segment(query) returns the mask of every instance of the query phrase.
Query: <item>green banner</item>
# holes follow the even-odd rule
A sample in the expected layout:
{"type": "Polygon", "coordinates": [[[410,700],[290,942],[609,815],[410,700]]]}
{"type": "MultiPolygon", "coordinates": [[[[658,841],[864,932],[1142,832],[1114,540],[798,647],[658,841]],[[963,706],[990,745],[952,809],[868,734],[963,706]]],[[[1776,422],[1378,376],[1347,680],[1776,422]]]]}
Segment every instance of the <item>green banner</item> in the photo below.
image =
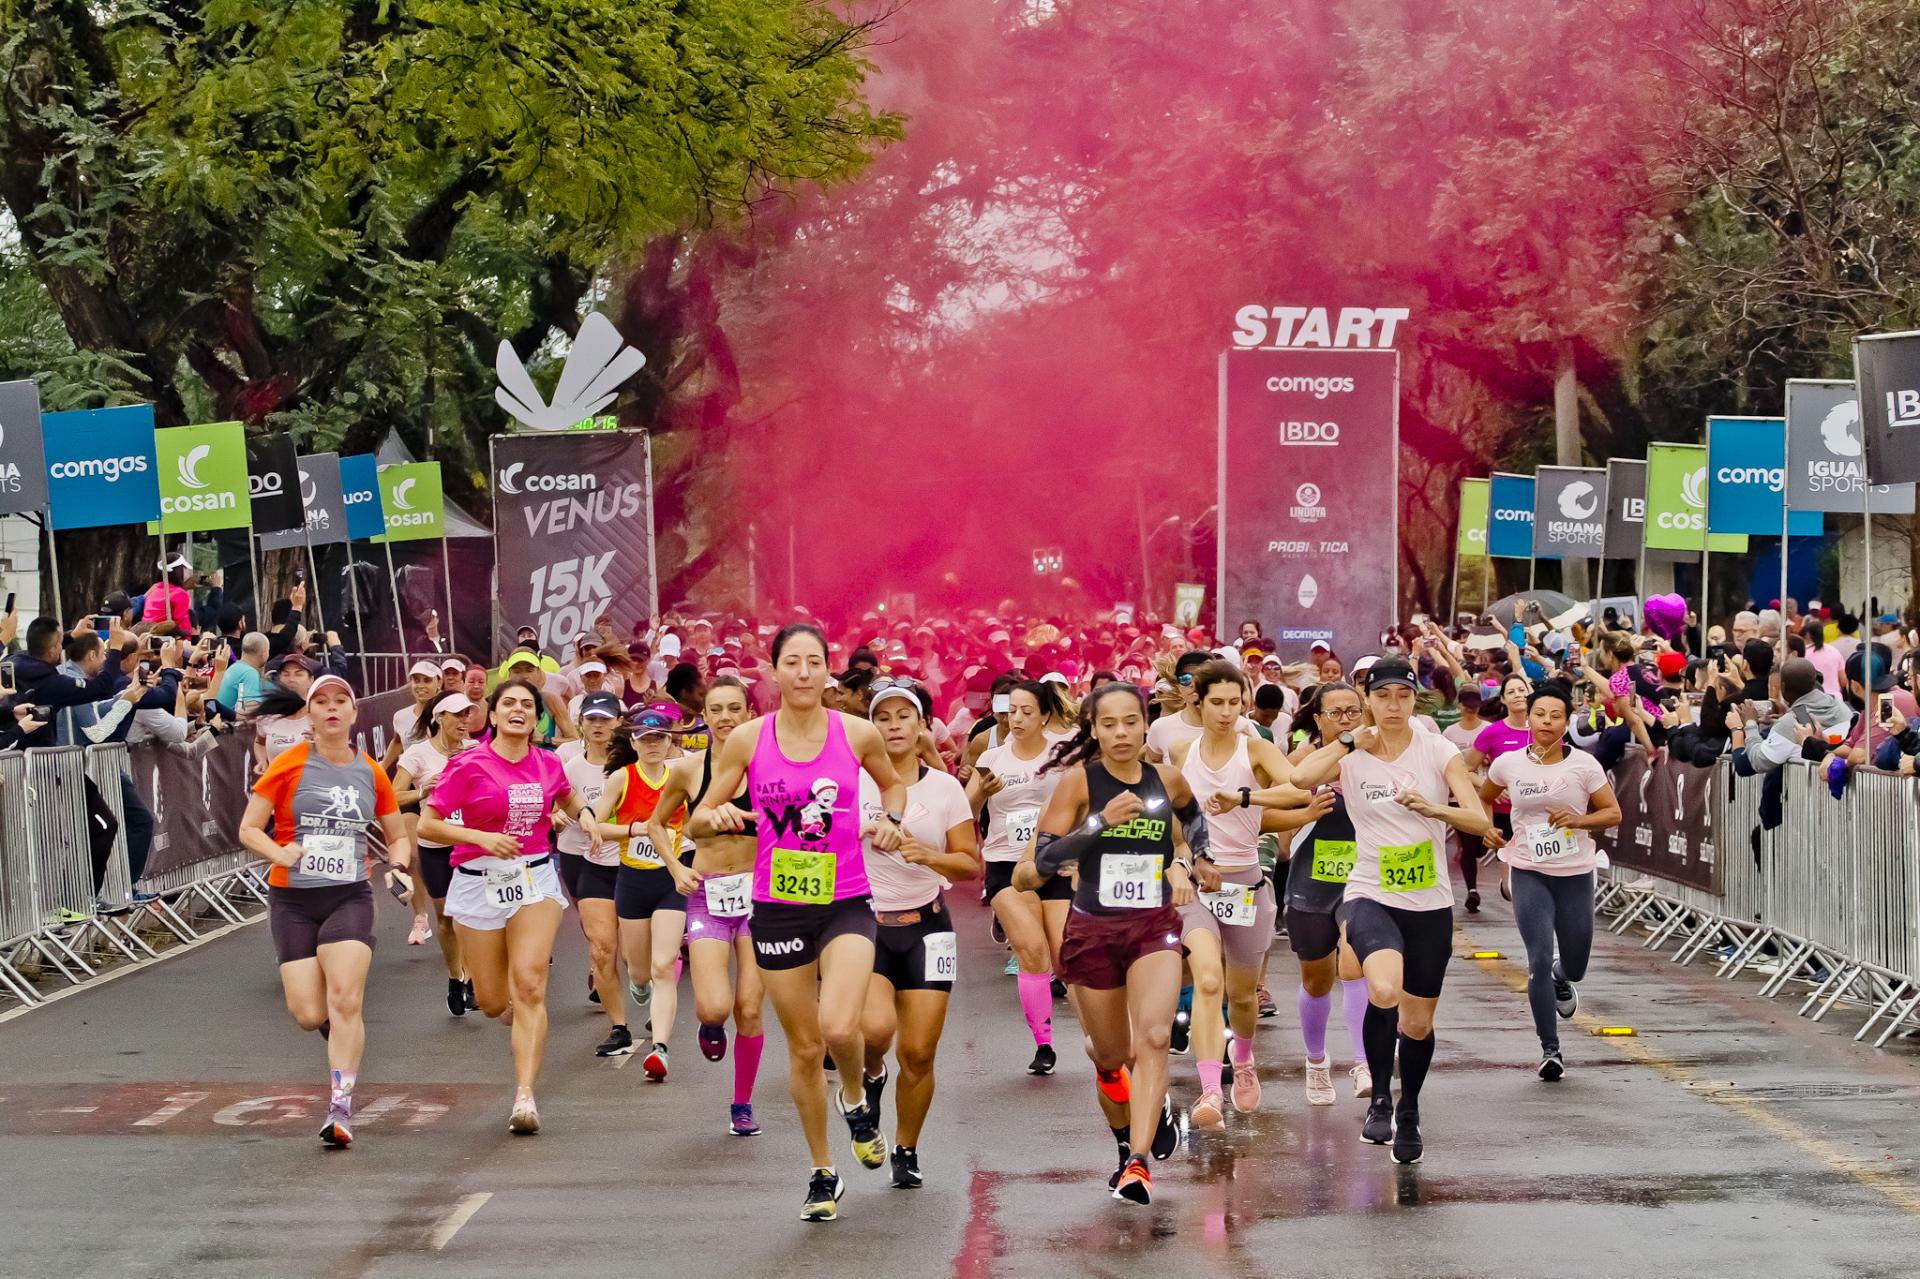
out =
{"type": "Polygon", "coordinates": [[[1483,558],[1487,555],[1487,528],[1489,509],[1489,481],[1482,479],[1462,479],[1460,492],[1457,543],[1457,553],[1460,559],[1483,558]]]}
{"type": "Polygon", "coordinates": [[[167,533],[212,531],[251,526],[251,510],[244,428],[238,421],[213,424],[170,428],[155,432],[159,490],[161,499],[160,532],[167,533]]]}
{"type": "Polygon", "coordinates": [[[1706,449],[1703,445],[1657,444],[1648,447],[1644,534],[1646,548],[1697,553],[1703,550],[1740,552],[1747,549],[1747,536],[1739,534],[1706,535],[1707,471],[1706,449]]]}
{"type": "Polygon", "coordinates": [[[444,537],[444,510],[441,471],[439,462],[421,462],[384,467],[378,473],[385,516],[386,539],[392,541],[424,540],[444,537]]]}

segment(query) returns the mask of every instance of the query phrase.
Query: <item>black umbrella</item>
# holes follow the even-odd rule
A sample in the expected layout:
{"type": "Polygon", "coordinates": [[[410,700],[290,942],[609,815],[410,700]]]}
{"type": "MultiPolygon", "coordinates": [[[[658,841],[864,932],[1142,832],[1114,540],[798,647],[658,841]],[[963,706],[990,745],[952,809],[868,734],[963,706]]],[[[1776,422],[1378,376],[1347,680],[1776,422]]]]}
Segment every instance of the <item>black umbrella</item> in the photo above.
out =
{"type": "Polygon", "coordinates": [[[1590,611],[1589,604],[1575,600],[1561,592],[1549,590],[1527,590],[1510,595],[1494,603],[1488,611],[1493,623],[1504,630],[1517,621],[1524,626],[1543,621],[1550,629],[1560,629],[1585,619],[1590,611]],[[1538,613],[1531,609],[1527,605],[1537,605],[1538,613]]]}

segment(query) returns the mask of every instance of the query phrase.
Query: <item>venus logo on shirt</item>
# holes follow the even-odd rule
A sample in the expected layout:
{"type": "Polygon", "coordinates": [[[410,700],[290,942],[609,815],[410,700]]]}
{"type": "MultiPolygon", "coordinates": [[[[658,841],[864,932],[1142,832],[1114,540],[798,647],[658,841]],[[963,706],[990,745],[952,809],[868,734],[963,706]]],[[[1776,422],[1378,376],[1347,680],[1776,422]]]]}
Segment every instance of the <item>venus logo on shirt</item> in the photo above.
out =
{"type": "Polygon", "coordinates": [[[1391,784],[1373,781],[1361,781],[1360,790],[1363,797],[1370,802],[1383,804],[1393,802],[1397,797],[1397,791],[1391,784]]]}

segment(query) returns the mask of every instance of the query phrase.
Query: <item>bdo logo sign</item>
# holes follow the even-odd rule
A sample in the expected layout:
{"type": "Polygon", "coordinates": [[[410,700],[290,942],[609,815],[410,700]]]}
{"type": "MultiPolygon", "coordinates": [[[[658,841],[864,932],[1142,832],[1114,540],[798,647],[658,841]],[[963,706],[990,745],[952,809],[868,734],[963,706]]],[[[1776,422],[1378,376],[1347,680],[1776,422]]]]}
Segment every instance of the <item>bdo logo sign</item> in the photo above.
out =
{"type": "Polygon", "coordinates": [[[252,521],[244,429],[238,421],[198,426],[172,428],[157,433],[159,484],[161,503],[160,526],[162,533],[206,531],[245,526],[252,521]]]}

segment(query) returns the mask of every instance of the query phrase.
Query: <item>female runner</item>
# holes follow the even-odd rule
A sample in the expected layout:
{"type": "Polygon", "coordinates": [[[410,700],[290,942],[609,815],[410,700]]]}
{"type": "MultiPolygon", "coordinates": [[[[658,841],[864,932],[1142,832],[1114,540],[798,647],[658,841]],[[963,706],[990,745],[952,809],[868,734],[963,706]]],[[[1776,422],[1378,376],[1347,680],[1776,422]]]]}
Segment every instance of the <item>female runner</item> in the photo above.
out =
{"type": "MultiPolygon", "coordinates": [[[[593,989],[609,1022],[609,1036],[594,1049],[597,1057],[625,1056],[634,1052],[634,1041],[625,1019],[624,987],[619,977],[619,930],[614,901],[619,856],[617,850],[604,842],[591,841],[585,823],[573,823],[562,816],[555,819],[562,880],[577,908],[580,926],[588,944],[593,989]]],[[[572,790],[590,810],[597,804],[607,784],[612,743],[626,713],[616,694],[598,690],[582,697],[575,720],[582,738],[565,744],[558,752],[572,790]]]]}
{"type": "MultiPolygon", "coordinates": [[[[690,866],[673,859],[666,865],[686,903],[686,934],[700,1050],[709,1061],[723,1060],[727,1050],[726,1019],[731,1013],[735,1026],[734,1087],[728,1131],[737,1136],[755,1136],[761,1131],[752,1113],[752,1096],[764,1045],[763,1023],[764,986],[754,957],[750,930],[752,873],[757,840],[750,804],[743,791],[729,800],[746,818],[744,831],[701,837],[690,866]]],[[[672,838],[665,816],[704,799],[710,784],[715,754],[731,733],[748,719],[747,688],[739,678],[722,674],[706,688],[703,710],[711,741],[708,750],[673,762],[647,830],[656,847],[671,846],[672,838]]]]}
{"type": "Polygon", "coordinates": [[[577,821],[587,810],[572,790],[557,756],[532,746],[542,704],[538,688],[517,676],[499,683],[489,698],[490,739],[453,759],[421,809],[420,838],[453,848],[449,857],[454,873],[446,902],[479,1006],[489,1017],[509,1020],[516,1091],[508,1128],[517,1135],[538,1133],[540,1125],[534,1096],[547,1030],[546,993],[554,938],[567,901],[549,851],[551,815],[556,809],[577,821]]]}
{"type": "Polygon", "coordinates": [[[1258,857],[1263,811],[1252,806],[1253,791],[1288,783],[1292,766],[1272,742],[1237,732],[1248,694],[1245,674],[1233,661],[1217,660],[1198,669],[1192,686],[1203,726],[1202,737],[1172,747],[1173,761],[1194,795],[1205,798],[1210,846],[1208,859],[1220,874],[1221,885],[1179,909],[1193,988],[1191,1039],[1202,1092],[1189,1113],[1197,1127],[1219,1128],[1225,1120],[1220,1085],[1227,1027],[1222,1015],[1223,991],[1233,1031],[1233,1103],[1243,1115],[1259,1109],[1260,1089],[1253,1051],[1258,1019],[1257,989],[1273,937],[1277,904],[1258,857]]]}
{"type": "Polygon", "coordinates": [[[1040,819],[1034,859],[1016,869],[1015,887],[1030,891],[1071,864],[1079,869],[1061,952],[1062,977],[1074,994],[1101,1091],[1110,1102],[1129,1105],[1131,1121],[1119,1168],[1109,1182],[1117,1197],[1144,1204],[1151,1200],[1151,1177],[1141,1148],[1166,1159],[1178,1142],[1163,1139],[1168,1126],[1167,1057],[1181,983],[1181,925],[1177,908],[1191,902],[1196,884],[1206,892],[1219,888],[1218,876],[1204,862],[1197,873],[1184,851],[1208,852],[1207,824],[1187,782],[1174,768],[1145,761],[1146,705],[1138,687],[1109,683],[1089,695],[1078,732],[1057,748],[1049,767],[1065,770],[1040,819]],[[1185,840],[1176,839],[1175,816],[1185,840]]]}
{"type": "Polygon", "coordinates": [[[433,789],[452,758],[469,747],[468,718],[474,704],[461,692],[446,692],[436,697],[414,724],[412,740],[399,755],[393,785],[410,830],[415,833],[418,869],[414,877],[417,898],[423,895],[439,925],[439,943],[448,976],[447,1007],[456,1018],[477,1007],[471,981],[467,979],[457,936],[445,911],[452,874],[449,848],[417,839],[420,806],[433,789]]]}
{"type": "Polygon", "coordinates": [[[1072,893],[1072,884],[1060,877],[1043,881],[1037,894],[1012,887],[1014,869],[1032,844],[1040,815],[1062,774],[1043,771],[1049,746],[1048,723],[1061,708],[1062,695],[1058,685],[1029,681],[1016,684],[1009,693],[1007,741],[982,753],[966,786],[967,800],[976,818],[984,810],[987,819],[983,848],[987,900],[1015,954],[1018,998],[1036,1046],[1028,1073],[1049,1076],[1057,1065],[1051,1028],[1052,983],[1072,893]]]}
{"type": "Polygon", "coordinates": [[[273,760],[299,742],[310,739],[307,697],[314,680],[305,658],[295,654],[287,657],[253,710],[255,737],[253,749],[256,767],[263,772],[273,760]]]}
{"type": "MultiPolygon", "coordinates": [[[[922,1186],[917,1144],[934,1092],[933,1063],[957,969],[957,940],[943,894],[950,882],[972,878],[980,872],[976,833],[965,791],[953,776],[927,766],[919,757],[931,703],[930,695],[911,679],[885,678],[874,683],[866,714],[885,742],[890,761],[901,778],[909,777],[901,847],[896,853],[869,852],[866,857],[877,929],[875,964],[864,1006],[862,1032],[865,1043],[864,1087],[869,1108],[878,1117],[887,1077],[885,1054],[894,1045],[900,1069],[895,1140],[891,1158],[893,1185],[904,1190],[922,1186]]],[[[861,784],[864,823],[875,826],[884,820],[878,789],[863,773],[861,784]]]]}
{"type": "Polygon", "coordinates": [[[1360,961],[1370,1000],[1362,1024],[1373,1094],[1362,1129],[1363,1141],[1392,1146],[1395,1161],[1414,1164],[1423,1156],[1417,1100],[1434,1056],[1433,1018],[1451,953],[1453,926],[1451,881],[1442,855],[1449,829],[1483,837],[1493,828],[1475,791],[1466,760],[1440,734],[1414,730],[1411,723],[1419,688],[1410,664],[1391,657],[1375,663],[1366,672],[1367,708],[1372,724],[1356,733],[1347,730],[1295,766],[1293,786],[1308,789],[1338,777],[1355,830],[1353,861],[1339,915],[1343,941],[1360,961]],[[1396,1111],[1391,1091],[1397,1036],[1402,1095],[1396,1111]],[[1452,807],[1435,801],[1451,796],[1452,807]]]}
{"type": "Polygon", "coordinates": [[[758,840],[753,883],[754,951],[788,1042],[790,1085],[813,1162],[802,1218],[831,1221],[845,1186],[828,1159],[823,1053],[844,1064],[836,1100],[849,1126],[854,1153],[863,1165],[876,1169],[886,1162],[886,1142],[860,1088],[861,1014],[873,968],[875,928],[862,854],[863,839],[883,854],[899,850],[906,790],[895,774],[878,731],[862,720],[827,710],[820,701],[828,678],[826,639],[815,626],[794,622],[775,634],[771,651],[781,701],[775,713],[746,723],[728,737],[691,825],[696,838],[743,831],[746,817],[729,800],[745,778],[753,808],[758,840]],[[863,768],[880,787],[885,819],[864,831],[859,823],[858,776],[863,768]]]}
{"type": "MultiPolygon", "coordinates": [[[[1484,775],[1491,762],[1510,752],[1526,749],[1532,738],[1528,723],[1528,700],[1533,684],[1524,674],[1516,673],[1505,677],[1500,686],[1500,702],[1505,711],[1504,718],[1489,722],[1481,731],[1466,759],[1470,772],[1484,775]]],[[[1462,877],[1468,888],[1465,904],[1469,913],[1477,913],[1481,902],[1477,887],[1479,841],[1462,839],[1460,853],[1462,877]]],[[[1493,808],[1493,822],[1504,836],[1511,837],[1513,828],[1509,800],[1503,796],[1493,808]]]]}
{"type": "Polygon", "coordinates": [[[369,880],[366,826],[378,819],[394,866],[405,868],[411,860],[411,841],[386,775],[370,757],[355,750],[348,741],[357,711],[353,692],[345,680],[330,675],[314,682],[306,704],[315,736],[280,753],[255,785],[238,831],[242,845],[269,862],[270,924],[288,1009],[303,1030],[319,1030],[326,1039],[331,1089],[327,1120],[319,1139],[333,1149],[351,1145],[351,1100],[365,1039],[362,1005],[374,940],[374,902],[369,880]]]}
{"type": "Polygon", "coordinates": [[[1606,774],[1593,755],[1566,749],[1565,738],[1572,711],[1571,698],[1561,686],[1549,682],[1528,698],[1529,747],[1495,758],[1480,794],[1489,802],[1503,793],[1511,805],[1513,836],[1497,831],[1489,840],[1508,865],[1515,920],[1528,954],[1528,1000],[1542,1052],[1538,1077],[1553,1082],[1565,1074],[1555,1017],[1571,1018],[1579,1007],[1575,984],[1584,977],[1591,952],[1596,851],[1592,832],[1618,826],[1622,811],[1606,774]]]}

